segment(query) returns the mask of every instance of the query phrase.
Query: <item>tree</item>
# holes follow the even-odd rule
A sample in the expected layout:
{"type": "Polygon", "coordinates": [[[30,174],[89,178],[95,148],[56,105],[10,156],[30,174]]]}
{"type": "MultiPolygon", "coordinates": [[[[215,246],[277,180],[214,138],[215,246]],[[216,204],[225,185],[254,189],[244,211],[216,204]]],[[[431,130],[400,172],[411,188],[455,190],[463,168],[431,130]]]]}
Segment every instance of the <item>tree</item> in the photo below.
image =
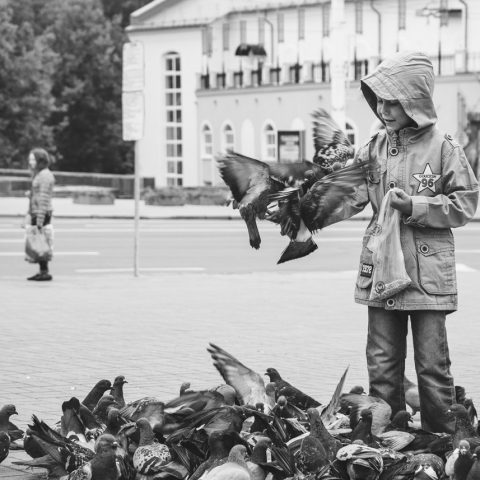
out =
{"type": "Polygon", "coordinates": [[[3,3],[0,14],[0,165],[4,167],[25,167],[27,153],[33,146],[42,146],[55,153],[52,128],[47,123],[54,105],[54,100],[51,94],[51,78],[59,59],[51,50],[48,44],[48,36],[35,36],[34,28],[29,21],[23,20],[15,25],[13,21],[15,12],[10,6],[3,3]]]}
{"type": "Polygon", "coordinates": [[[53,77],[53,87],[52,92],[56,100],[57,110],[52,118],[58,151],[58,168],[67,170],[116,173],[125,171],[124,165],[132,146],[122,141],[121,83],[122,74],[121,51],[123,32],[118,20],[107,20],[100,5],[97,0],[51,0],[47,7],[52,23],[48,31],[54,36],[53,49],[62,58],[53,77]]]}

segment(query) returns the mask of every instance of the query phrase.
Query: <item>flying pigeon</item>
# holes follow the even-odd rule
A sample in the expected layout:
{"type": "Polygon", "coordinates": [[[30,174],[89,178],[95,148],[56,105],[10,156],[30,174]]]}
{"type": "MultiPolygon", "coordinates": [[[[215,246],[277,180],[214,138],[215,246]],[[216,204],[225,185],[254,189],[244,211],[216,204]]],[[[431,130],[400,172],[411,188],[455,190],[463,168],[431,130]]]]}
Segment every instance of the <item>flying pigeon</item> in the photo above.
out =
{"type": "Polygon", "coordinates": [[[232,152],[220,157],[217,161],[221,177],[230,189],[234,199],[234,208],[238,208],[241,216],[245,222],[248,230],[250,245],[257,250],[260,246],[261,240],[255,218],[264,219],[270,202],[269,195],[279,191],[290,185],[294,185],[298,182],[305,180],[307,171],[316,171],[318,175],[323,175],[320,168],[311,162],[285,163],[268,163],[236,153],[232,152]]]}

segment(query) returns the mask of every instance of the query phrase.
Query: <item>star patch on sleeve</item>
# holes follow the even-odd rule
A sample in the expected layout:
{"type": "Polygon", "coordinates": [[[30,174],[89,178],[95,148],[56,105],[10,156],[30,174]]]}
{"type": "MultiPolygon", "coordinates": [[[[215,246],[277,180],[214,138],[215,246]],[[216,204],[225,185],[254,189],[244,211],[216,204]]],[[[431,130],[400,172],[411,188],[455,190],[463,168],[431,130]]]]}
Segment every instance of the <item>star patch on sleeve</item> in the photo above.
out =
{"type": "Polygon", "coordinates": [[[427,163],[423,172],[411,175],[419,182],[419,184],[417,192],[421,192],[426,189],[428,189],[435,193],[435,185],[437,181],[441,178],[441,175],[435,174],[432,171],[429,163],[427,163]]]}

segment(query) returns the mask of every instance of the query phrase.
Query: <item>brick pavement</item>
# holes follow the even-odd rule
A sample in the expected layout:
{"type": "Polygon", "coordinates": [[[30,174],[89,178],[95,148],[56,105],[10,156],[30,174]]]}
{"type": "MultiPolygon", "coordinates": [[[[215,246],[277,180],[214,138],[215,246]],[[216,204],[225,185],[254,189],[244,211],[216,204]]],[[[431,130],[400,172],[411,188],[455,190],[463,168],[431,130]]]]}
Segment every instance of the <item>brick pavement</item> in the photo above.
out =
{"type": "MultiPolygon", "coordinates": [[[[51,425],[61,417],[61,402],[73,395],[83,397],[98,379],[125,375],[129,383],[125,387],[126,401],[146,396],[157,396],[166,400],[175,397],[182,381],[190,381],[193,388],[200,389],[223,383],[206,350],[209,340],[216,343],[262,374],[268,366],[274,366],[289,380],[323,402],[327,401],[345,367],[351,365],[345,388],[366,383],[364,349],[366,309],[352,301],[354,273],[315,272],[298,274],[271,273],[235,275],[177,274],[146,275],[138,278],[127,275],[92,277],[57,277],[53,283],[33,284],[20,278],[1,285],[2,316],[0,344],[2,353],[2,374],[0,378],[0,404],[15,403],[20,414],[13,421],[24,429],[33,412],[51,425]]],[[[462,309],[451,317],[449,334],[454,371],[473,399],[480,398],[480,389],[476,384],[478,349],[471,339],[479,337],[475,298],[480,272],[459,273],[462,309]]],[[[12,470],[11,461],[23,452],[14,452],[0,467],[0,478],[38,479],[38,473],[22,470],[12,470]]],[[[413,372],[412,359],[408,358],[408,369],[413,372]]]]}

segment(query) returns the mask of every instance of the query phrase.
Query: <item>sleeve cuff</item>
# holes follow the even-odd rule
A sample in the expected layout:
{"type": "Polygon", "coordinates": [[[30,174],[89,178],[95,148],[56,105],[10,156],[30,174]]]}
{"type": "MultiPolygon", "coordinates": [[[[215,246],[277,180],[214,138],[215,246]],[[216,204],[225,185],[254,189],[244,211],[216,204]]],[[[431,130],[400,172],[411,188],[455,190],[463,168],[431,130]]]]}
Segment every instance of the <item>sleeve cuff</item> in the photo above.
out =
{"type": "Polygon", "coordinates": [[[415,226],[426,226],[426,222],[428,211],[428,201],[426,197],[416,196],[412,196],[412,212],[411,216],[404,218],[404,223],[408,225],[415,226]]]}

